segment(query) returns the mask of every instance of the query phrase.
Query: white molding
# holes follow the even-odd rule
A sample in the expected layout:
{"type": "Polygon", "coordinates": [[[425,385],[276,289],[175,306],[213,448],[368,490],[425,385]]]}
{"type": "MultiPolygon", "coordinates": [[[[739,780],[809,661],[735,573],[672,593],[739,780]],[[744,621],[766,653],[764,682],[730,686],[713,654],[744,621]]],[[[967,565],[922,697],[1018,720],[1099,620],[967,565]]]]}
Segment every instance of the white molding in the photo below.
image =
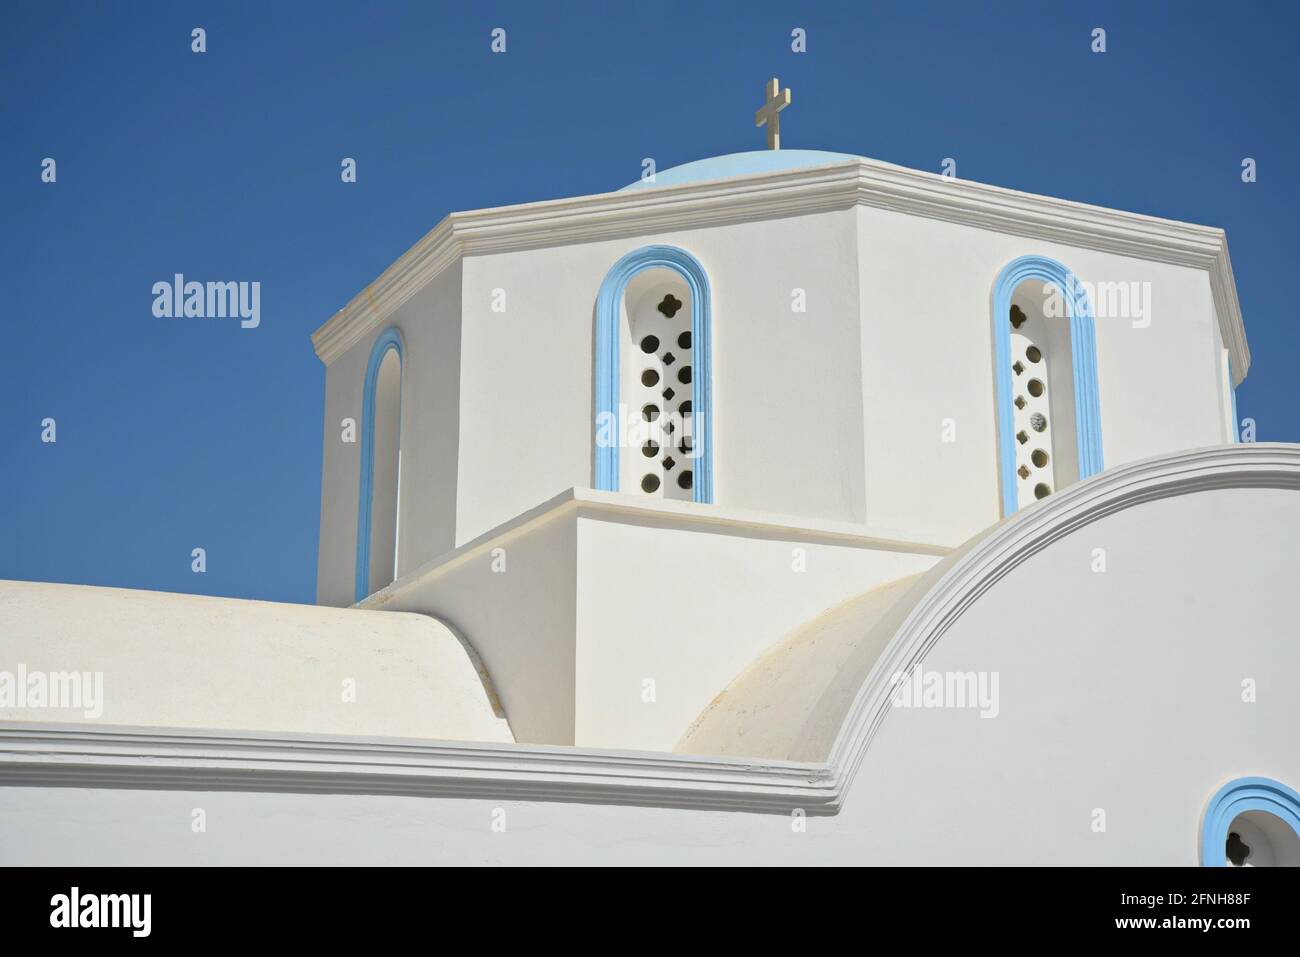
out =
{"type": "Polygon", "coordinates": [[[234,732],[139,729],[9,722],[0,725],[0,786],[126,788],[380,794],[575,802],[784,813],[799,807],[809,814],[837,813],[869,746],[888,714],[892,674],[915,667],[988,587],[1053,542],[1111,514],[1155,500],[1225,488],[1268,488],[1300,491],[1300,444],[1241,444],[1180,453],[1112,469],[1025,508],[946,560],[933,586],[917,601],[856,696],[826,765],[523,745],[455,744],[407,740],[234,732]]]}
{"type": "Polygon", "coordinates": [[[480,559],[496,547],[568,515],[653,524],[667,524],[692,531],[748,534],[758,538],[777,538],[811,544],[824,544],[943,557],[960,543],[945,541],[928,534],[800,516],[792,516],[734,507],[646,497],[639,495],[571,486],[563,492],[402,575],[392,583],[357,603],[355,607],[375,609],[467,562],[480,559]]]}
{"type": "Polygon", "coordinates": [[[137,728],[95,728],[88,725],[0,723],[0,786],[197,790],[393,795],[521,801],[551,801],[787,813],[798,807],[810,814],[836,812],[839,792],[825,766],[523,745],[459,744],[400,739],[137,728]]]}
{"type": "Polygon", "coordinates": [[[863,158],[825,166],[763,173],[718,180],[586,196],[450,214],[312,336],[317,354],[327,365],[382,324],[427,281],[464,256],[650,234],[864,206],[886,209],[1014,235],[1206,270],[1223,340],[1232,352],[1237,382],[1249,371],[1250,359],[1224,230],[1136,214],[947,177],[863,158]]]}

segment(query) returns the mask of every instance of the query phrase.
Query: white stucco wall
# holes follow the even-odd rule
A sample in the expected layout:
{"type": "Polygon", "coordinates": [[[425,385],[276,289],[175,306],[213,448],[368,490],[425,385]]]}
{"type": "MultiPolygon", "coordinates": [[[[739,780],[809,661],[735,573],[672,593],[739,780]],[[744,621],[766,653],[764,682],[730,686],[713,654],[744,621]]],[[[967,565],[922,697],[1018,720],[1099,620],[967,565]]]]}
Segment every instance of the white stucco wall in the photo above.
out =
{"type": "Polygon", "coordinates": [[[460,430],[460,265],[455,263],[428,283],[373,333],[351,347],[327,367],[326,383],[317,602],[329,605],[351,605],[355,599],[356,544],[362,438],[364,377],[373,345],[384,330],[394,326],[403,340],[401,435],[402,472],[401,531],[397,575],[453,547],[456,527],[457,453],[460,430]],[[353,418],[357,424],[355,444],[342,441],[342,419],[353,418]]]}
{"type": "MultiPolygon", "coordinates": [[[[691,228],[646,230],[625,237],[483,252],[458,258],[373,332],[396,323],[408,342],[405,391],[402,569],[410,569],[476,537],[568,487],[590,487],[593,481],[593,351],[595,298],[606,273],[623,254],[650,243],[680,245],[704,264],[712,290],[715,502],[729,506],[892,528],[958,543],[999,518],[990,294],[998,273],[1015,257],[1034,253],[1058,260],[1089,284],[1136,283],[1149,308],[1143,317],[1099,317],[1095,328],[1104,458],[1107,466],[1225,441],[1228,397],[1222,382],[1222,342],[1206,270],[1164,263],[867,205],[691,228]],[[807,311],[793,311],[799,290],[807,311]],[[944,441],[949,421],[956,441],[944,441]]],[[[360,408],[361,377],[374,335],[368,335],[333,360],[328,374],[319,599],[333,603],[349,601],[355,550],[357,446],[339,446],[337,419],[360,408]]]]}
{"type": "Polygon", "coordinates": [[[1292,639],[1297,615],[1295,537],[1300,525],[1300,492],[1288,487],[1205,489],[1093,514],[1089,523],[1055,538],[1004,574],[963,609],[921,659],[924,670],[996,670],[1000,676],[998,717],[984,720],[972,709],[891,709],[870,743],[839,815],[807,818],[803,832],[785,815],[578,803],[341,794],[239,793],[0,787],[0,864],[331,863],[595,863],[1144,864],[1195,865],[1202,813],[1214,792],[1229,780],[1252,774],[1300,784],[1300,646],[1292,639]],[[195,806],[206,811],[208,831],[194,835],[189,826],[195,806]],[[1242,700],[1244,679],[1256,681],[1256,701],[1242,700]],[[1107,571],[1092,571],[1098,547],[1106,549],[1107,571]],[[1105,811],[1105,830],[1095,830],[1096,810],[1105,811]],[[504,810],[505,832],[492,830],[504,810]]]}
{"type": "Polygon", "coordinates": [[[866,517],[870,523],[965,539],[1000,518],[993,369],[992,290],[999,273],[1014,258],[1034,254],[1058,260],[1086,283],[1151,283],[1149,325],[1144,319],[1098,318],[1095,327],[1104,462],[1107,468],[1153,456],[1225,442],[1224,411],[1218,364],[1219,337],[1207,275],[1203,270],[1142,260],[878,209],[862,208],[857,211],[862,295],[862,374],[866,437],[866,517]],[[956,442],[940,441],[945,419],[955,423],[956,442]]]}
{"type": "Polygon", "coordinates": [[[593,485],[593,365],[594,305],[602,281],[619,257],[644,245],[662,243],[686,248],[706,267],[712,291],[715,502],[731,506],[846,521],[864,521],[857,278],[853,213],[845,211],[782,218],[777,239],[772,222],[749,222],[708,229],[657,232],[614,241],[582,243],[470,257],[464,261],[464,333],[458,541],[465,541],[566,488],[593,485]],[[799,287],[811,292],[806,314],[792,311],[792,292],[799,287]],[[491,310],[492,289],[507,290],[507,313],[491,310]]]}
{"type": "Polygon", "coordinates": [[[575,742],[584,746],[661,751],[673,750],[696,717],[742,670],[792,630],[859,591],[917,573],[939,561],[936,555],[828,539],[812,530],[723,527],[712,529],[668,516],[627,520],[613,514],[579,519],[577,665],[575,742]]]}
{"type": "Polygon", "coordinates": [[[426,613],[455,627],[483,657],[518,742],[671,751],[696,716],[752,660],[800,624],[859,591],[929,568],[947,551],[939,543],[890,540],[870,528],[587,490],[571,490],[407,576],[366,602],[366,607],[426,613]],[[646,678],[654,681],[654,702],[643,700],[646,678]]]}
{"type": "Polygon", "coordinates": [[[872,819],[908,823],[901,831],[921,837],[908,853],[911,862],[966,861],[1194,864],[1201,812],[1211,794],[1230,779],[1256,774],[1300,785],[1300,647],[1293,638],[1300,605],[1295,592],[1300,495],[1287,489],[1217,490],[1151,503],[1101,520],[1055,543],[1010,573],[970,608],[924,660],[925,670],[999,672],[1000,714],[983,720],[973,711],[896,709],[888,715],[859,772],[854,799],[872,819]],[[1094,548],[1106,549],[1107,571],[1093,572],[1094,548]],[[1106,832],[1092,831],[1094,808],[1106,811],[1106,832]],[[1243,701],[1243,681],[1256,682],[1257,701],[1243,701]]]}
{"type": "Polygon", "coordinates": [[[524,523],[499,529],[399,581],[367,602],[367,608],[428,613],[427,609],[438,608],[438,616],[467,638],[485,664],[518,741],[533,743],[573,744],[577,583],[575,579],[576,533],[571,515],[539,508],[524,523]]]}

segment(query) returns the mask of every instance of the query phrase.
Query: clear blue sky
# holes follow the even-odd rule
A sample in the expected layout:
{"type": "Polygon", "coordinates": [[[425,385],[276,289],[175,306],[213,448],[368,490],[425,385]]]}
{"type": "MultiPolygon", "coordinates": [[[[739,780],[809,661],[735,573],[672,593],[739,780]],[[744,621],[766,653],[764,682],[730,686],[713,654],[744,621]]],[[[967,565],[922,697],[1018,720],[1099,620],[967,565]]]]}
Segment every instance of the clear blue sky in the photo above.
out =
{"type": "Polygon", "coordinates": [[[783,115],[783,145],[857,153],[933,172],[951,156],[962,178],[1226,228],[1255,365],[1238,395],[1240,414],[1258,420],[1260,440],[1299,440],[1300,318],[1286,292],[1300,258],[1298,2],[1080,2],[618,3],[12,3],[0,13],[0,253],[5,301],[0,373],[1,578],[74,582],[308,602],[314,600],[322,433],[323,372],[308,335],[449,211],[606,191],[636,179],[646,155],[661,167],[763,145],[752,121],[764,80],[775,74],[794,89],[794,106],[783,115]],[[178,271],[198,280],[261,281],[262,327],[154,318],[150,287],[178,271]],[[338,166],[345,155],[359,160],[359,183],[342,185],[338,166]],[[508,53],[490,54],[489,31],[507,29],[508,53]],[[808,30],[808,53],[790,52],[791,28],[808,30]],[[1090,53],[1090,30],[1107,29],[1108,53],[1090,53]],[[58,444],[40,443],[40,421],[57,419],[58,444]],[[1241,184],[1240,161],[1257,159],[1259,182],[1241,184]],[[190,52],[192,27],[207,29],[208,53],[190,52]],[[190,572],[190,550],[207,549],[208,573],[190,572]],[[40,183],[40,162],[57,159],[57,184],[40,183]]]}

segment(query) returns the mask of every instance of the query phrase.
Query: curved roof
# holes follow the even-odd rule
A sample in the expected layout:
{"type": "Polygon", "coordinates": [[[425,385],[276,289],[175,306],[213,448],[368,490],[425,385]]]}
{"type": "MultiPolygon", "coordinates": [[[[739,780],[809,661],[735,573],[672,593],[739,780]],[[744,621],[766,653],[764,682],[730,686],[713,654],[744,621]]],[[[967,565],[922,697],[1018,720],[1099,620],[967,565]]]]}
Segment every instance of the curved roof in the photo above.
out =
{"type": "Polygon", "coordinates": [[[676,185],[722,179],[732,177],[841,163],[862,158],[852,154],[815,150],[760,150],[728,154],[698,160],[657,172],[653,182],[641,180],[628,185],[620,191],[676,185]]]}
{"type": "Polygon", "coordinates": [[[515,740],[478,657],[456,632],[434,618],[419,614],[314,606],[79,585],[0,581],[0,634],[4,635],[7,659],[57,673],[102,668],[103,698],[80,709],[41,711],[0,706],[0,721],[62,720],[110,725],[373,736],[509,743],[515,740]],[[345,680],[355,681],[355,700],[345,696],[345,680]]]}
{"type": "Polygon", "coordinates": [[[877,587],[843,602],[794,630],[788,637],[749,666],[698,717],[675,748],[678,753],[747,757],[762,756],[785,760],[817,762],[825,761],[857,692],[894,633],[898,620],[888,613],[899,606],[912,607],[905,599],[922,575],[914,575],[877,587]]]}

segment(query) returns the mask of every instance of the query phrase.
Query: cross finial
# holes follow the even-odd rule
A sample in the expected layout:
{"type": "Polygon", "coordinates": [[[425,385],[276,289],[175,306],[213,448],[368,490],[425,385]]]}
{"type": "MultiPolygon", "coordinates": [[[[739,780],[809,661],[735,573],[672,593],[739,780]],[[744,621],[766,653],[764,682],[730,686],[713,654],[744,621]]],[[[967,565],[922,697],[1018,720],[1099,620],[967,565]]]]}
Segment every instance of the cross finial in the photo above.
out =
{"type": "Polygon", "coordinates": [[[781,91],[778,78],[773,78],[766,86],[766,103],[755,113],[755,127],[767,125],[767,145],[769,149],[780,149],[780,139],[779,113],[791,104],[791,90],[787,88],[781,91]]]}

